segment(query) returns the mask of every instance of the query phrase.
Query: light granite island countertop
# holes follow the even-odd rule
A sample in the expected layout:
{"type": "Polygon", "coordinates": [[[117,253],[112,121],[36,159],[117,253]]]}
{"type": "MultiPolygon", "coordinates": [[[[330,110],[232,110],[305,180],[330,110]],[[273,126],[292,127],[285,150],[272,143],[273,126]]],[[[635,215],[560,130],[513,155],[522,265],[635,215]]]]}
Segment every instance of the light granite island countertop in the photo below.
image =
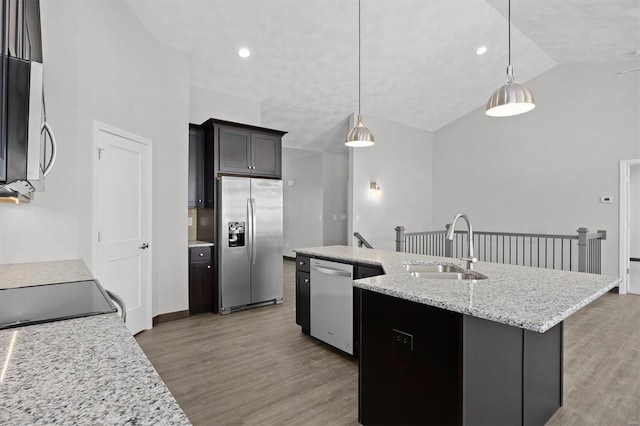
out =
{"type": "MultiPolygon", "coordinates": [[[[335,281],[314,280],[314,267],[320,272],[315,258],[355,265],[354,272],[361,277],[360,267],[381,266],[385,274],[354,280],[354,348],[359,346],[359,381],[358,420],[360,424],[488,425],[544,425],[563,403],[563,328],[565,319],[620,283],[619,277],[481,262],[476,263],[474,270],[488,278],[473,280],[420,278],[411,274],[405,266],[415,264],[449,263],[464,268],[464,260],[343,246],[294,249],[297,254],[297,288],[304,289],[302,282],[308,283],[308,296],[299,291],[300,306],[317,294],[315,308],[322,312],[318,300],[325,300],[335,292],[335,281]]],[[[313,328],[314,316],[310,315],[311,336],[323,340],[324,334],[335,335],[335,324],[313,328]]],[[[304,334],[305,322],[300,319],[304,334]]]]}
{"type": "Polygon", "coordinates": [[[616,286],[621,282],[620,277],[484,262],[476,262],[474,269],[489,278],[477,281],[428,279],[414,277],[405,269],[404,264],[425,261],[451,263],[464,267],[464,261],[457,259],[345,246],[327,246],[323,247],[294,249],[297,254],[337,261],[383,266],[385,275],[355,280],[354,286],[360,288],[428,305],[541,333],[548,330],[616,286]]]}
{"type": "MultiPolygon", "coordinates": [[[[46,425],[53,424],[72,425],[87,424],[190,425],[188,419],[135,340],[117,314],[99,315],[8,329],[0,330],[0,425],[46,425]]],[[[94,278],[81,260],[5,265],[0,265],[0,288],[7,288],[90,279],[94,278]]]]}

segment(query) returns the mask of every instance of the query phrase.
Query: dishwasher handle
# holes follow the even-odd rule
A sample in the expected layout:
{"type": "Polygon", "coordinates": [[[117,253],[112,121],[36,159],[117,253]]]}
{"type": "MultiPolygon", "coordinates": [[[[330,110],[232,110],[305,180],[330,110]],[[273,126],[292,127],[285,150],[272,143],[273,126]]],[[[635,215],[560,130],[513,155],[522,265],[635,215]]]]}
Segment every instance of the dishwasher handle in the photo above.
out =
{"type": "Polygon", "coordinates": [[[347,277],[351,278],[352,276],[352,272],[327,268],[314,265],[311,267],[318,272],[323,274],[336,276],[347,277]]]}

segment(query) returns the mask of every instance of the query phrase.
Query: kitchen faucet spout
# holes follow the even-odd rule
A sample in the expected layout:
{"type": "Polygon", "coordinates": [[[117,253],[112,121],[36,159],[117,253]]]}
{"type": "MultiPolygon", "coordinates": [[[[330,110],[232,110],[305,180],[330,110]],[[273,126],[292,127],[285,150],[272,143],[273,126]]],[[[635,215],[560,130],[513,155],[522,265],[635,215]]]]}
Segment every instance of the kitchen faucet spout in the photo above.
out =
{"type": "Polygon", "coordinates": [[[456,222],[461,218],[465,220],[467,224],[469,237],[468,248],[468,257],[459,259],[466,261],[466,269],[473,270],[474,268],[474,264],[479,260],[474,257],[474,241],[473,230],[472,225],[467,215],[463,213],[457,213],[453,218],[448,228],[446,235],[447,240],[453,241],[456,222]]]}

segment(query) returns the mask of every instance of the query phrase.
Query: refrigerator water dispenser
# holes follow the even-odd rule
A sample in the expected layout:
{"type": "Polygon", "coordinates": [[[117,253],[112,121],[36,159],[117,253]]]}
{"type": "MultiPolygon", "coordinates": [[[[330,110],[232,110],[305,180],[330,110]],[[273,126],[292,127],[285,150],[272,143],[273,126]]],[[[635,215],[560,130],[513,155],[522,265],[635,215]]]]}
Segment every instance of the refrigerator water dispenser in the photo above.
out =
{"type": "Polygon", "coordinates": [[[228,222],[228,241],[229,247],[245,247],[245,222],[228,222]]]}

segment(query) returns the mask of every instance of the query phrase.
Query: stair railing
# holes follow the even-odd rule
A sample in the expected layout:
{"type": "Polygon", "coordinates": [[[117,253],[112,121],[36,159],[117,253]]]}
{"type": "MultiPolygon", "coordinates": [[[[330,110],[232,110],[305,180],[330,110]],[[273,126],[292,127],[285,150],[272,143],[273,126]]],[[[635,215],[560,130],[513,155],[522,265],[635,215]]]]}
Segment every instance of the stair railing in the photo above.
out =
{"type": "Polygon", "coordinates": [[[373,249],[373,246],[358,232],[354,232],[353,236],[357,239],[358,243],[358,247],[363,247],[363,246],[369,249],[373,249]]]}
{"type": "MultiPolygon", "coordinates": [[[[574,235],[474,231],[474,247],[477,258],[482,261],[592,273],[601,274],[601,241],[606,239],[606,231],[589,232],[587,228],[579,227],[574,235]]],[[[404,226],[396,226],[396,251],[457,258],[463,257],[468,243],[468,231],[455,231],[453,242],[445,238],[447,226],[441,231],[414,232],[406,233],[404,226]]]]}

